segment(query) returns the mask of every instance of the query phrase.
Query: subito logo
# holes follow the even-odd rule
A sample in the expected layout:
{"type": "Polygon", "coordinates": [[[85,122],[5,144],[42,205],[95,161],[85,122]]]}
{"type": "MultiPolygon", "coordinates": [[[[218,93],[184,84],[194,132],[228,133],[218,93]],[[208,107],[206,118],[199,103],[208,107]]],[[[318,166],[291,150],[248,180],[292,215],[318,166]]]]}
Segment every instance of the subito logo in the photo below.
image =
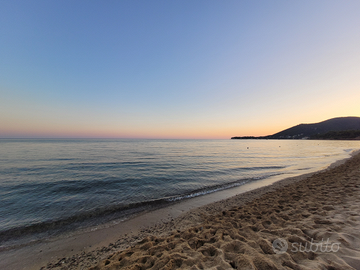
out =
{"type": "Polygon", "coordinates": [[[287,251],[288,247],[288,244],[286,240],[281,238],[277,238],[279,239],[275,239],[272,244],[273,248],[273,251],[277,254],[283,254],[287,251]]]}

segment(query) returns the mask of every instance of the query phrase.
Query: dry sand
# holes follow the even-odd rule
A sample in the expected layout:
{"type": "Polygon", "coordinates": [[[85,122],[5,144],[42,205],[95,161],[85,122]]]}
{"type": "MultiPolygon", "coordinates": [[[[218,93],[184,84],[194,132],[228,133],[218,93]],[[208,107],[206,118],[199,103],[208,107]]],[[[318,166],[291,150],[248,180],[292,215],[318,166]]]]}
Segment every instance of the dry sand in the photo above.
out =
{"type": "Polygon", "coordinates": [[[14,251],[10,251],[1,258],[0,265],[4,269],[40,269],[71,269],[229,269],[360,269],[360,153],[342,164],[314,174],[282,180],[270,186],[263,187],[219,202],[208,204],[189,211],[192,207],[205,204],[201,198],[141,215],[123,224],[119,224],[106,229],[27,247],[14,251]],[[278,238],[284,239],[288,245],[287,251],[282,254],[275,253],[272,244],[278,238]]]}

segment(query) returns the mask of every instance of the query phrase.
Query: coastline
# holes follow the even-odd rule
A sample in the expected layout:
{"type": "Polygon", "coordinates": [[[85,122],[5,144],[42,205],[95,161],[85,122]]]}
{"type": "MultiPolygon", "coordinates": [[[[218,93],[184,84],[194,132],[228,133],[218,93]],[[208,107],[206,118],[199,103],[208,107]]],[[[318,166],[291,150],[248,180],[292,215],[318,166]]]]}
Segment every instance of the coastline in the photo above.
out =
{"type": "Polygon", "coordinates": [[[184,231],[191,227],[204,223],[208,217],[223,211],[228,211],[232,208],[246,205],[259,198],[267,194],[280,190],[289,185],[293,185],[317,174],[331,170],[350,160],[348,159],[338,161],[331,165],[327,169],[312,173],[284,179],[276,182],[271,185],[253,189],[249,191],[249,186],[237,187],[243,189],[242,193],[230,198],[221,200],[221,192],[228,194],[224,197],[229,197],[229,190],[221,191],[216,193],[194,198],[157,210],[139,215],[126,221],[103,228],[99,228],[91,232],[87,232],[71,235],[66,238],[57,239],[40,243],[17,250],[12,250],[1,253],[1,266],[5,269],[34,269],[59,269],[62,267],[67,267],[67,269],[86,269],[97,264],[114,253],[134,245],[144,238],[153,237],[168,237],[174,231],[184,231]],[[22,257],[22,261],[10,259],[22,257]],[[221,201],[214,202],[214,196],[221,201]]]}
{"type": "Polygon", "coordinates": [[[360,269],[360,154],[358,153],[345,162],[339,162],[327,169],[267,192],[259,196],[259,192],[246,203],[237,197],[220,202],[223,206],[216,210],[212,205],[197,210],[201,220],[198,224],[175,231],[165,237],[159,236],[148,236],[134,246],[126,250],[112,254],[90,269],[94,270],[107,269],[261,269],[360,269]]]}

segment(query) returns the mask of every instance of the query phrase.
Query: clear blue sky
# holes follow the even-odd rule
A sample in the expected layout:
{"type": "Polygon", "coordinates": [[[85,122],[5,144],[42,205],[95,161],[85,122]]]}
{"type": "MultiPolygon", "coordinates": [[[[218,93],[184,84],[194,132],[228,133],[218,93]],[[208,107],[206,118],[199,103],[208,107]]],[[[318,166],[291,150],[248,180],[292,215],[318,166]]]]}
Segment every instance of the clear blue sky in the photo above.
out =
{"type": "Polygon", "coordinates": [[[147,1],[34,1],[0,0],[0,137],[82,137],[191,138],[227,138],[237,135],[267,135],[300,123],[316,122],[339,116],[360,116],[360,1],[147,1]]]}

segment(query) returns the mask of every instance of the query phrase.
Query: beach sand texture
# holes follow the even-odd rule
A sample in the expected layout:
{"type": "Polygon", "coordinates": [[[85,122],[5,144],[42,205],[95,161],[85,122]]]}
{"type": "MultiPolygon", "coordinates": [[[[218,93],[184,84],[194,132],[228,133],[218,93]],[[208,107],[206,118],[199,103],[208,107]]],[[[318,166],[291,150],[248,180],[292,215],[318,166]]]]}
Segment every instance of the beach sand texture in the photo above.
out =
{"type": "MultiPolygon", "coordinates": [[[[209,204],[189,211],[172,220],[158,223],[154,226],[136,230],[132,220],[128,220],[134,227],[133,232],[120,236],[112,236],[112,244],[107,246],[99,245],[97,248],[52,261],[40,269],[208,269],[360,269],[360,153],[345,161],[340,161],[326,170],[311,174],[285,179],[274,184],[243,193],[225,200],[209,204]],[[274,253],[272,242],[280,237],[288,243],[288,250],[282,254],[274,253]],[[293,252],[293,244],[298,248],[301,242],[304,252],[293,252]],[[326,243],[314,252],[317,243],[326,243]],[[331,244],[335,244],[331,251],[331,244]]],[[[142,223],[143,216],[139,216],[133,222],[142,223]]],[[[156,214],[161,216],[161,210],[156,214]]]]}
{"type": "MultiPolygon", "coordinates": [[[[173,231],[170,235],[164,237],[158,236],[149,236],[128,249],[113,254],[90,269],[252,269],[360,269],[360,153],[343,164],[332,169],[317,173],[303,180],[292,183],[284,187],[268,192],[249,202],[239,206],[234,198],[198,209],[189,215],[199,217],[194,219],[196,224],[182,230],[173,231]],[[286,252],[282,254],[275,253],[272,244],[278,238],[286,239],[289,247],[286,252]],[[305,250],[295,252],[300,243],[305,250]],[[219,211],[222,207],[229,210],[219,211]]],[[[184,222],[184,216],[179,222],[184,222]]]]}

